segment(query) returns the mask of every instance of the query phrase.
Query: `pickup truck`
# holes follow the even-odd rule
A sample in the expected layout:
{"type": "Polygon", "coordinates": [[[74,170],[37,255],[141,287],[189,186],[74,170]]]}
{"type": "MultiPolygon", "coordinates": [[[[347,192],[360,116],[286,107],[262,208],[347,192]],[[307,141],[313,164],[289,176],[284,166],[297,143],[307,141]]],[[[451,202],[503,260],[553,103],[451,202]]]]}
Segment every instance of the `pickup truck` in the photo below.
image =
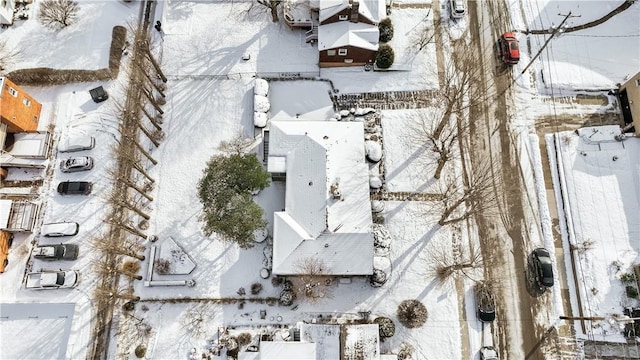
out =
{"type": "Polygon", "coordinates": [[[35,259],[50,260],[73,260],[77,259],[78,255],[78,245],[72,244],[58,244],[54,245],[42,245],[35,248],[34,255],[35,259]]]}
{"type": "Polygon", "coordinates": [[[26,289],[48,289],[71,288],[75,287],[78,284],[79,274],[76,270],[61,270],[59,271],[46,271],[34,272],[27,274],[26,289]]]}

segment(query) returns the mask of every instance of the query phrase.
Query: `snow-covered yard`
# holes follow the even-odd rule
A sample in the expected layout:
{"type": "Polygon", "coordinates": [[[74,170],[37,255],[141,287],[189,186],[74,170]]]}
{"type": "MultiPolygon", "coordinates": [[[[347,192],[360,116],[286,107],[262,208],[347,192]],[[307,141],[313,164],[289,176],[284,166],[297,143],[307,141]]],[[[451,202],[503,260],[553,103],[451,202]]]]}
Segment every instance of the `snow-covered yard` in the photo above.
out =
{"type": "MultiPolygon", "coordinates": [[[[265,300],[244,303],[218,300],[237,297],[241,287],[249,294],[252,284],[259,283],[263,289],[255,298],[277,297],[282,287],[260,277],[270,243],[264,241],[248,251],[203,235],[198,218],[202,210],[195,189],[208,159],[217,152],[218,145],[240,133],[253,138],[253,76],[286,72],[314,73],[332,81],[339,93],[436,89],[437,65],[434,43],[417,53],[411,46],[411,33],[423,25],[433,24],[433,13],[424,7],[394,9],[392,16],[396,34],[392,43],[404,72],[366,72],[362,69],[318,69],[316,48],[304,42],[304,32],[273,23],[263,6],[249,11],[249,2],[163,1],[157,7],[156,19],[162,20],[163,33],[153,32],[154,46],[162,60],[163,71],[169,76],[163,128],[166,140],[151,153],[160,163],[148,170],[156,180],[149,233],[158,237],[157,243],[146,243],[145,256],[152,246],[159,246],[159,258],[184,257],[169,238],[193,260],[196,269],[177,275],[153,274],[154,280],[196,280],[194,287],[149,287],[137,281],[135,291],[143,300],[132,313],[151,327],[148,337],[129,336],[135,329],[112,338],[111,357],[133,358],[133,349],[144,342],[148,359],[185,359],[193,347],[203,351],[217,335],[219,325],[254,331],[262,326],[271,330],[328,314],[346,319],[370,310],[371,317],[388,316],[396,322],[396,335],[380,344],[381,353],[397,352],[403,342],[414,346],[414,359],[455,359],[463,355],[461,319],[465,319],[474,358],[478,347],[485,343],[480,324],[475,317],[469,282],[460,294],[452,282],[440,286],[435,279],[429,253],[449,245],[454,230],[437,226],[426,210],[431,204],[419,201],[387,202],[382,215],[392,238],[390,280],[380,288],[372,288],[366,279],[353,279],[351,283],[332,282],[332,296],[314,304],[300,301],[290,309],[265,300]],[[396,310],[401,300],[418,299],[430,313],[424,326],[414,329],[405,328],[397,321],[396,310]],[[202,333],[194,331],[193,320],[195,313],[202,313],[207,325],[202,333]]],[[[105,201],[111,181],[107,172],[114,164],[110,150],[118,137],[114,101],[123,101],[122,79],[110,82],[25,89],[43,103],[41,130],[54,123],[56,139],[66,132],[82,132],[96,137],[96,148],[90,152],[97,164],[91,172],[68,175],[57,171],[42,187],[43,211],[41,221],[78,221],[81,233],[67,241],[80,244],[80,258],[68,266],[81,271],[80,285],[72,290],[37,292],[22,290],[20,286],[32,236],[18,236],[11,254],[12,262],[0,283],[0,333],[24,332],[18,340],[1,337],[0,351],[6,359],[49,358],[85,358],[91,327],[90,292],[95,280],[91,270],[96,257],[88,241],[105,230],[105,201]],[[88,198],[62,197],[54,192],[58,181],[72,179],[94,182],[94,194],[88,198]],[[99,104],[92,103],[87,90],[102,84],[109,92],[112,100],[99,104]]],[[[573,222],[574,242],[593,240],[593,249],[574,252],[582,261],[580,293],[587,302],[589,316],[605,316],[635,302],[626,298],[617,277],[638,259],[639,222],[635,216],[638,212],[638,143],[629,138],[622,148],[590,149],[587,157],[580,155],[582,140],[564,133],[559,155],[573,222]],[[608,216],[578,210],[598,207],[606,201],[608,216]],[[619,271],[610,265],[619,260],[619,271]]],[[[136,22],[139,2],[81,0],[80,23],[55,35],[32,19],[0,32],[13,45],[23,48],[19,67],[42,67],[96,69],[106,66],[112,26],[136,22]]],[[[411,110],[382,111],[386,187],[390,191],[431,192],[432,170],[419,155],[425,150],[407,140],[408,123],[420,112],[411,110]]],[[[297,113],[318,119],[332,115],[328,83],[312,81],[271,83],[272,115],[297,113]]],[[[583,72],[572,85],[616,83],[622,69],[609,73],[608,59],[596,58],[591,49],[585,66],[602,72],[610,82],[583,72]]],[[[255,198],[263,207],[272,234],[272,213],[284,208],[284,185],[276,181],[255,198]]],[[[600,43],[600,39],[564,36],[554,41],[553,49],[572,38],[569,49],[600,43]]],[[[550,13],[567,10],[540,0],[526,12],[541,8],[550,13]]],[[[623,47],[624,39],[614,49],[625,49],[633,64],[635,46],[623,47]]],[[[604,336],[606,327],[592,327],[588,334],[604,336]]],[[[34,178],[34,173],[12,174],[13,179],[34,178]]],[[[623,16],[637,15],[638,3],[623,16]]],[[[453,39],[465,31],[460,28],[451,30],[453,39]]],[[[627,21],[615,25],[616,29],[626,28],[627,21]]],[[[53,167],[63,154],[54,154],[53,167]]],[[[597,9],[580,2],[581,9],[597,9]]],[[[34,270],[48,265],[34,262],[34,270]]],[[[147,274],[148,261],[139,272],[147,274]]]]}

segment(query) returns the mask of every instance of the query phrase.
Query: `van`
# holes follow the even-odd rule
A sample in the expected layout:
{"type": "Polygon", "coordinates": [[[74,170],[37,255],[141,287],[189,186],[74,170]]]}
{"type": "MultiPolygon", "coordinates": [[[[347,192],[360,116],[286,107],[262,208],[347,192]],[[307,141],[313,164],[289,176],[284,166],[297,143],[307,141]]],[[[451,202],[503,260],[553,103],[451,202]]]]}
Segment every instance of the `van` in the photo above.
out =
{"type": "Polygon", "coordinates": [[[68,236],[72,236],[77,234],[79,230],[79,224],[74,222],[59,222],[57,223],[53,223],[43,224],[40,231],[41,235],[45,237],[53,237],[68,236]]]}

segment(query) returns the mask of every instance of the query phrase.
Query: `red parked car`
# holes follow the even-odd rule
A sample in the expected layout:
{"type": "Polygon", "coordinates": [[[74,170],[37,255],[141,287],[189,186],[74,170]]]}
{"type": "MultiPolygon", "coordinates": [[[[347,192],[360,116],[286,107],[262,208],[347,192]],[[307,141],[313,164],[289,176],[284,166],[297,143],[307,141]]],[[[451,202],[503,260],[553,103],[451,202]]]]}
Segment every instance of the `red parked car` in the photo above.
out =
{"type": "Polygon", "coordinates": [[[503,62],[509,65],[513,65],[518,63],[520,57],[519,50],[519,45],[514,33],[512,32],[505,32],[499,40],[499,48],[501,56],[503,62]]]}

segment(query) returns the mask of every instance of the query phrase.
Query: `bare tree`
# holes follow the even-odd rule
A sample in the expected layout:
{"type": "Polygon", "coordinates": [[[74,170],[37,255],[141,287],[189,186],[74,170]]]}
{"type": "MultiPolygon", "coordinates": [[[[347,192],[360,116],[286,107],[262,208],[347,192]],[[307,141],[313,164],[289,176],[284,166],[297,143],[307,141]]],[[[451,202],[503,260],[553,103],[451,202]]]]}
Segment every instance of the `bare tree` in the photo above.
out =
{"type": "Polygon", "coordinates": [[[212,319],[211,309],[206,306],[206,304],[197,304],[194,306],[189,308],[182,316],[180,320],[181,328],[192,336],[197,339],[202,338],[206,333],[208,325],[212,319]]]}
{"type": "Polygon", "coordinates": [[[242,131],[238,131],[234,137],[230,140],[226,141],[222,141],[218,148],[222,152],[229,155],[240,155],[247,154],[251,148],[254,144],[254,140],[249,138],[245,138],[242,131]]]}
{"type": "Polygon", "coordinates": [[[55,30],[60,30],[72,24],[77,19],[79,8],[78,2],[70,0],[44,0],[40,5],[38,17],[42,24],[55,30]]]}
{"type": "Polygon", "coordinates": [[[270,9],[272,18],[272,22],[277,22],[279,21],[278,12],[278,7],[282,2],[282,0],[256,0],[257,3],[262,5],[270,9]]]}
{"type": "MultiPolygon", "coordinates": [[[[91,241],[94,248],[105,254],[109,253],[112,254],[116,254],[128,256],[142,261],[145,260],[145,256],[138,253],[144,248],[142,246],[129,240],[118,239],[114,239],[107,237],[96,237],[91,241]]],[[[124,224],[120,221],[115,220],[112,224],[113,225],[120,228],[129,227],[128,225],[124,224]]],[[[145,234],[140,233],[136,235],[146,238],[145,234]]]]}
{"type": "Polygon", "coordinates": [[[429,269],[437,278],[442,284],[450,279],[461,275],[473,279],[473,270],[482,268],[483,262],[480,250],[474,244],[467,248],[463,248],[460,242],[455,241],[449,247],[448,244],[441,244],[437,246],[430,247],[426,252],[429,263],[429,269]]]}
{"type": "Polygon", "coordinates": [[[440,216],[438,224],[443,226],[464,220],[480,212],[490,212],[496,209],[498,199],[494,186],[493,170],[492,165],[488,159],[466,173],[468,174],[461,185],[457,178],[450,176],[440,182],[440,189],[442,196],[429,211],[436,212],[440,216]]]}
{"type": "Polygon", "coordinates": [[[11,48],[7,43],[6,39],[2,39],[0,42],[0,74],[3,74],[7,67],[9,67],[14,64],[17,60],[20,54],[20,50],[15,48],[11,48]]]}
{"type": "Polygon", "coordinates": [[[132,279],[138,280],[142,280],[142,276],[141,276],[134,272],[130,271],[124,267],[118,264],[117,260],[113,260],[106,258],[102,257],[94,263],[94,269],[97,274],[102,277],[112,277],[118,274],[124,275],[132,279]]]}
{"type": "Polygon", "coordinates": [[[414,120],[407,127],[408,132],[407,137],[410,141],[419,146],[424,147],[432,152],[434,156],[428,156],[424,158],[428,165],[434,164],[436,167],[433,175],[435,179],[440,179],[443,170],[446,164],[451,160],[459,158],[459,144],[458,139],[468,131],[468,122],[463,118],[451,113],[446,114],[446,110],[436,106],[432,108],[424,109],[419,110],[414,120]]]}
{"type": "Polygon", "coordinates": [[[294,265],[297,271],[297,275],[292,279],[294,284],[295,292],[303,295],[312,303],[318,302],[320,299],[333,297],[333,289],[330,285],[332,278],[328,273],[328,269],[321,259],[313,257],[306,257],[298,260],[294,265]]]}
{"type": "Polygon", "coordinates": [[[113,288],[95,287],[94,292],[96,298],[108,300],[112,302],[118,300],[139,301],[140,297],[134,294],[133,288],[129,287],[117,288],[118,287],[113,288]]]}

